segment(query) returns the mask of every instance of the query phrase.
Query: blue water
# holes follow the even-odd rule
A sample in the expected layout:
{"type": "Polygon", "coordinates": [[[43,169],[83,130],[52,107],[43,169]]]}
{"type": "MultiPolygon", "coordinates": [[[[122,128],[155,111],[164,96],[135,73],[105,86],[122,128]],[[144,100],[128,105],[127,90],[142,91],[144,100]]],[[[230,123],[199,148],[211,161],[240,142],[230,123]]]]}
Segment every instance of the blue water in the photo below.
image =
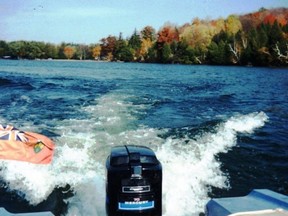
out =
{"type": "Polygon", "coordinates": [[[10,124],[22,129],[41,133],[53,139],[57,146],[53,164],[44,171],[51,176],[49,180],[44,172],[37,173],[40,168],[10,161],[2,162],[2,170],[9,170],[10,176],[5,172],[0,172],[1,178],[10,183],[12,189],[22,190],[29,202],[36,203],[44,199],[52,188],[61,184],[65,181],[72,185],[78,193],[70,201],[68,215],[103,215],[105,211],[104,206],[105,180],[104,163],[112,146],[126,144],[136,144],[147,145],[153,149],[163,164],[164,173],[163,188],[163,215],[195,215],[204,210],[205,203],[210,197],[227,196],[240,196],[248,194],[253,188],[266,188],[288,195],[288,181],[287,177],[288,157],[288,69],[241,67],[162,65],[154,64],[52,61],[1,61],[0,63],[0,124],[10,124]],[[31,185],[49,185],[48,189],[37,195],[31,191],[31,185]],[[35,172],[42,183],[36,182],[28,175],[35,172]],[[87,195],[87,191],[102,195],[97,196],[87,195]]]}

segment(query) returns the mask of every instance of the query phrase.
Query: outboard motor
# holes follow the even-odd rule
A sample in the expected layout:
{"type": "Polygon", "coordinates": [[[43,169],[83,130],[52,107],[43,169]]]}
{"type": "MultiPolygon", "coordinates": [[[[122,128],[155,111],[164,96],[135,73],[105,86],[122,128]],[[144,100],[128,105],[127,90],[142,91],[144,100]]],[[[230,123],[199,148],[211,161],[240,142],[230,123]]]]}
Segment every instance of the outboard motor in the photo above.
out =
{"type": "Polygon", "coordinates": [[[106,164],[107,171],[106,192],[106,211],[108,216],[122,216],[131,215],[135,216],[139,215],[144,216],[161,216],[162,212],[162,167],[155,154],[150,148],[142,146],[127,145],[123,146],[114,147],[107,159],[106,164]]]}

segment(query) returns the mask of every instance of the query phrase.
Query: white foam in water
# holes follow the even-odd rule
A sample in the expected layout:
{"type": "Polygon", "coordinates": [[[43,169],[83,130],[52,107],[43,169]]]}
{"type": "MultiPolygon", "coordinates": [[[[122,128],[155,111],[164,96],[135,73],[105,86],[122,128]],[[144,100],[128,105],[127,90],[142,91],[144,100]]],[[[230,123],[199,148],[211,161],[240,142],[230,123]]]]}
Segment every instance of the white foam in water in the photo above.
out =
{"type": "Polygon", "coordinates": [[[186,143],[187,138],[183,139],[169,139],[160,148],[157,152],[158,157],[162,163],[164,168],[163,186],[164,196],[163,194],[164,212],[164,216],[180,216],[197,215],[204,210],[205,205],[209,199],[208,195],[209,189],[208,185],[220,188],[229,188],[229,183],[225,175],[220,169],[221,163],[215,159],[216,154],[227,151],[231,147],[236,145],[237,132],[252,132],[257,128],[262,127],[268,118],[264,112],[254,113],[246,115],[240,115],[229,119],[220,125],[216,133],[207,133],[203,135],[196,140],[189,140],[189,143],[186,143]]]}
{"type": "Polygon", "coordinates": [[[2,179],[9,183],[9,188],[12,190],[21,191],[24,195],[27,200],[32,204],[36,204],[46,199],[46,198],[52,191],[55,185],[54,184],[55,179],[51,174],[50,170],[50,166],[41,166],[33,164],[23,162],[13,161],[1,161],[0,164],[1,169],[0,170],[0,175],[2,179]]]}
{"type": "Polygon", "coordinates": [[[145,111],[145,106],[124,102],[129,96],[114,93],[105,95],[96,101],[96,105],[85,107],[82,111],[89,114],[89,118],[84,120],[70,119],[60,122],[56,128],[60,136],[55,141],[57,146],[53,163],[47,166],[11,161],[5,161],[1,162],[0,176],[9,184],[10,189],[22,191],[27,199],[33,204],[40,202],[47,197],[54,187],[63,186],[68,182],[75,191],[75,196],[69,199],[69,207],[67,216],[105,216],[105,160],[112,146],[128,144],[145,145],[153,149],[163,166],[163,216],[176,216],[197,215],[204,210],[204,206],[209,199],[208,194],[210,185],[220,188],[229,188],[229,183],[225,173],[220,171],[221,163],[214,158],[218,153],[226,151],[237,144],[237,133],[252,133],[256,129],[263,126],[268,119],[265,113],[261,112],[235,116],[220,124],[215,133],[206,133],[194,139],[184,138],[160,138],[158,135],[167,131],[166,129],[155,129],[142,126],[135,126],[136,114],[145,111]]]}

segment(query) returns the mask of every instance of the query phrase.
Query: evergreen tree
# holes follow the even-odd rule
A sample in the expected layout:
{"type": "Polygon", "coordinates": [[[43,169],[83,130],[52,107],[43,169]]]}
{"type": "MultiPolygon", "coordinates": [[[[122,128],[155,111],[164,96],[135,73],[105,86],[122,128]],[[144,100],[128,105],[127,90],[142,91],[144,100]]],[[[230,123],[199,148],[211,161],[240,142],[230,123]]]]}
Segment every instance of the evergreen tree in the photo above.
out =
{"type": "Polygon", "coordinates": [[[141,40],[140,35],[137,33],[136,28],[133,34],[130,38],[128,44],[129,46],[135,50],[139,50],[141,47],[141,40]]]}
{"type": "Polygon", "coordinates": [[[184,44],[182,48],[182,44],[179,45],[180,49],[178,50],[182,50],[181,55],[179,57],[179,63],[184,64],[198,64],[198,63],[195,58],[195,53],[193,48],[188,45],[186,47],[184,44]]]}
{"type": "Polygon", "coordinates": [[[172,54],[170,46],[168,43],[165,43],[163,46],[161,58],[160,62],[163,63],[170,63],[171,59],[171,54],[172,54]]]}
{"type": "Polygon", "coordinates": [[[146,62],[153,63],[157,62],[157,47],[156,49],[157,44],[155,42],[154,46],[150,47],[148,50],[148,52],[146,58],[146,62]]]}
{"type": "Polygon", "coordinates": [[[284,37],[283,36],[282,30],[278,22],[276,21],[275,21],[271,28],[271,30],[269,36],[269,43],[271,47],[276,46],[274,45],[280,42],[283,41],[284,37]]]}
{"type": "Polygon", "coordinates": [[[207,59],[211,64],[224,65],[229,63],[228,52],[229,54],[227,45],[222,39],[218,44],[214,42],[211,43],[208,49],[208,54],[207,59]]]}
{"type": "Polygon", "coordinates": [[[127,47],[126,41],[123,40],[122,37],[118,37],[120,38],[116,41],[114,50],[113,51],[113,60],[117,61],[118,60],[123,61],[121,60],[126,57],[122,56],[125,55],[126,51],[124,51],[127,47]]]}
{"type": "Polygon", "coordinates": [[[122,34],[120,33],[118,40],[116,41],[115,46],[113,53],[113,60],[116,61],[121,61],[130,62],[134,60],[133,53],[134,49],[129,46],[127,41],[122,38],[122,34]]]}
{"type": "Polygon", "coordinates": [[[288,21],[287,24],[282,27],[283,31],[283,32],[287,34],[288,32],[288,21]]]}
{"type": "Polygon", "coordinates": [[[220,33],[216,34],[212,39],[212,41],[218,44],[219,43],[221,42],[219,41],[228,41],[229,35],[228,37],[228,33],[223,30],[221,30],[220,33]]]}
{"type": "Polygon", "coordinates": [[[241,64],[244,65],[251,65],[252,63],[252,59],[253,53],[250,45],[249,43],[242,53],[240,58],[241,60],[241,64]]]}
{"type": "Polygon", "coordinates": [[[267,27],[266,29],[265,25],[261,25],[258,29],[257,33],[258,35],[257,34],[258,47],[267,47],[268,43],[268,36],[267,27]]]}

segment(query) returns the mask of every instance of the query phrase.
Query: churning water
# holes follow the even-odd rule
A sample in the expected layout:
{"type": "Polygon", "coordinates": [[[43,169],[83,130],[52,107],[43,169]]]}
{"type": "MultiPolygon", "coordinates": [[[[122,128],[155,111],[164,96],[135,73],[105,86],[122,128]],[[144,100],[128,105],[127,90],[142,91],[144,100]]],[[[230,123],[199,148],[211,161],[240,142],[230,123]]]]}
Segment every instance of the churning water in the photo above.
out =
{"type": "Polygon", "coordinates": [[[11,124],[23,130],[41,133],[53,139],[57,145],[52,165],[38,165],[14,161],[0,161],[0,179],[6,182],[11,190],[21,191],[22,195],[32,204],[36,204],[46,199],[54,188],[68,184],[74,189],[75,195],[68,200],[68,215],[105,216],[105,162],[112,146],[129,144],[144,145],[153,149],[163,166],[163,216],[176,216],[197,215],[204,210],[205,204],[212,196],[233,196],[246,195],[252,188],[267,188],[281,193],[288,194],[288,182],[286,173],[288,165],[287,137],[288,121],[288,70],[282,69],[167,65],[82,62],[33,61],[0,61],[0,124],[11,124]]]}

